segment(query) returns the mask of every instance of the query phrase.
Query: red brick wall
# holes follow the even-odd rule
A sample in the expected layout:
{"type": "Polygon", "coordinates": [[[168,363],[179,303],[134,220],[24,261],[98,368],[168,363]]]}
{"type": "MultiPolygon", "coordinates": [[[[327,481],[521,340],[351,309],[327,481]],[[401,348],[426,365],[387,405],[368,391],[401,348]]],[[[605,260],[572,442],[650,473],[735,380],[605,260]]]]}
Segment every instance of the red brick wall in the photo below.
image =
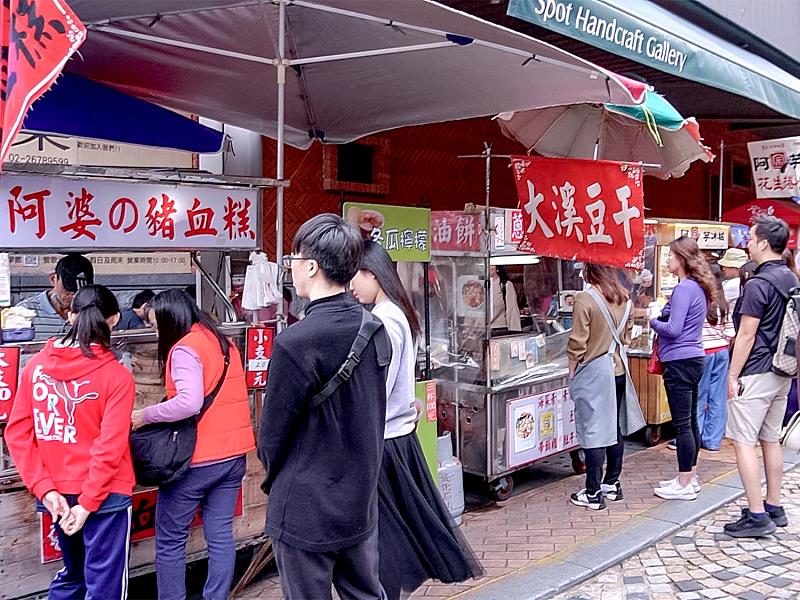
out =
{"type": "MultiPolygon", "coordinates": [[[[353,201],[428,207],[434,210],[460,209],[468,202],[482,204],[484,200],[484,162],[478,159],[457,159],[458,154],[480,154],[485,140],[493,145],[493,152],[500,154],[523,153],[520,145],[503,137],[496,124],[488,118],[400,129],[373,136],[390,142],[389,179],[390,192],[386,195],[370,195],[339,191],[326,191],[323,186],[323,147],[316,142],[307,152],[287,147],[285,173],[291,184],[285,195],[285,249],[302,221],[322,212],[340,213],[342,202],[353,201]]],[[[645,177],[645,202],[648,217],[661,217],[707,219],[716,217],[717,189],[711,190],[712,178],[718,171],[718,160],[710,165],[696,162],[682,178],[663,181],[653,177],[645,177]]],[[[747,162],[746,146],[740,144],[753,138],[745,134],[729,132],[726,124],[718,122],[700,123],[706,143],[717,155],[720,139],[724,136],[726,144],[736,144],[726,154],[735,154],[747,162]]],[[[517,200],[512,179],[504,160],[492,163],[492,205],[502,207],[516,206],[517,200]]],[[[275,194],[271,191],[266,197],[264,216],[265,247],[271,255],[275,242],[275,194]]],[[[755,191],[726,188],[724,198],[725,209],[737,206],[753,198],[755,191]]],[[[275,176],[275,142],[264,137],[264,176],[275,176]]]]}

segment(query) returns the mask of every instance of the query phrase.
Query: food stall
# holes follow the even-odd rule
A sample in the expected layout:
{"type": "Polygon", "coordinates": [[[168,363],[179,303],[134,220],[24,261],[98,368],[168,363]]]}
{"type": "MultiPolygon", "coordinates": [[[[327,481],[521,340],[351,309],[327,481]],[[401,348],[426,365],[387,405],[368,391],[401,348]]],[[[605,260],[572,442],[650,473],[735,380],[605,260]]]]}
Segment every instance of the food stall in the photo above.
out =
{"type": "MultiPolygon", "coordinates": [[[[508,498],[513,489],[513,472],[559,453],[577,450],[573,405],[568,394],[566,345],[569,333],[565,325],[571,313],[568,297],[582,286],[573,262],[519,252],[516,247],[522,232],[522,211],[468,207],[468,211],[433,212],[433,254],[431,258],[429,295],[431,376],[437,383],[440,431],[450,431],[465,472],[487,480],[490,492],[498,499],[508,498]],[[503,310],[493,304],[492,272],[499,267],[510,277],[504,285],[506,303],[517,300],[520,305],[520,331],[491,327],[494,314],[503,310]]],[[[576,451],[572,461],[577,473],[582,465],[576,451]]]]}
{"type": "Polygon", "coordinates": [[[662,377],[647,373],[647,366],[652,353],[654,335],[649,326],[648,308],[652,302],[665,305],[679,279],[668,271],[669,243],[682,236],[692,237],[709,258],[719,257],[730,247],[743,247],[746,227],[732,223],[660,219],[647,219],[645,223],[645,246],[643,262],[644,270],[636,274],[630,283],[631,295],[634,305],[634,324],[643,333],[635,338],[628,353],[632,377],[647,424],[646,439],[650,445],[658,444],[662,438],[662,425],[672,421],[662,377]]]}
{"type": "MultiPolygon", "coordinates": [[[[222,329],[239,347],[248,368],[248,384],[261,388],[275,329],[268,324],[256,327],[239,320],[229,298],[232,277],[243,256],[260,246],[262,191],[280,184],[274,180],[149,171],[77,167],[45,172],[16,167],[4,173],[0,183],[5,201],[0,207],[0,239],[6,255],[0,255],[0,302],[5,306],[34,289],[20,289],[21,282],[30,281],[25,270],[33,265],[52,270],[54,256],[68,251],[85,253],[95,264],[95,281],[121,291],[150,287],[156,290],[197,282],[197,299],[216,296],[222,329]],[[99,264],[117,267],[118,276],[105,276],[99,264]],[[221,273],[211,273],[219,258],[223,256],[221,273]],[[214,261],[204,259],[212,251],[214,261]]],[[[27,359],[43,347],[41,340],[0,345],[0,574],[0,598],[17,598],[44,592],[59,566],[60,553],[49,515],[36,514],[34,497],[25,489],[3,442],[4,423],[10,411],[17,376],[27,359]]],[[[121,362],[131,370],[137,385],[136,409],[161,401],[165,391],[156,356],[157,335],[150,329],[113,332],[112,345],[121,362]]],[[[260,488],[264,471],[254,452],[250,454],[233,528],[239,547],[262,540],[267,500],[260,488]]],[[[137,487],[134,493],[130,568],[133,575],[154,571],[154,534],[155,489],[137,487]]],[[[188,560],[202,559],[206,548],[197,517],[188,542],[188,560]]],[[[258,423],[261,403],[258,390],[250,389],[253,423],[258,423]]],[[[76,399],[64,398],[64,411],[74,410],[76,399]]]]}

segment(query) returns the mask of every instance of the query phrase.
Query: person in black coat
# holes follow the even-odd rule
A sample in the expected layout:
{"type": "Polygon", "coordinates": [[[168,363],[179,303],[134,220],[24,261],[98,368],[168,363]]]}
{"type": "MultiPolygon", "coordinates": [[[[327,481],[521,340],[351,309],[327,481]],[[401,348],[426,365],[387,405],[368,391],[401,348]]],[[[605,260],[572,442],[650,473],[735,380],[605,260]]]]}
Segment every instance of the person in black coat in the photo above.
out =
{"type": "Polygon", "coordinates": [[[309,402],[333,378],[348,356],[362,320],[363,309],[345,290],[359,268],[363,247],[359,233],[335,214],[322,214],[306,222],[295,235],[291,256],[284,257],[284,266],[290,269],[297,294],[310,300],[303,319],[277,335],[269,368],[263,416],[259,433],[259,456],[268,473],[262,489],[269,495],[266,532],[271,538],[286,600],[331,597],[331,584],[343,599],[381,599],[386,597],[379,580],[378,545],[378,477],[381,463],[386,412],[386,376],[392,349],[382,325],[372,337],[350,377],[319,405],[309,402]]]}

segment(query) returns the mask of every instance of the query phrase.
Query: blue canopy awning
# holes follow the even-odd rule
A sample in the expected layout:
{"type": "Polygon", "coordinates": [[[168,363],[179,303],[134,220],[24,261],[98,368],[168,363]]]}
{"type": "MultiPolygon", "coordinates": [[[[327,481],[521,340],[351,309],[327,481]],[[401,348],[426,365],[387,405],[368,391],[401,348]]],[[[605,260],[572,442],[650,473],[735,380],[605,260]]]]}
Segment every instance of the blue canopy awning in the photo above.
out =
{"type": "Polygon", "coordinates": [[[73,74],[63,74],[53,86],[33,105],[25,119],[22,130],[36,133],[55,134],[201,153],[217,153],[223,149],[225,134],[177,113],[73,74]]]}

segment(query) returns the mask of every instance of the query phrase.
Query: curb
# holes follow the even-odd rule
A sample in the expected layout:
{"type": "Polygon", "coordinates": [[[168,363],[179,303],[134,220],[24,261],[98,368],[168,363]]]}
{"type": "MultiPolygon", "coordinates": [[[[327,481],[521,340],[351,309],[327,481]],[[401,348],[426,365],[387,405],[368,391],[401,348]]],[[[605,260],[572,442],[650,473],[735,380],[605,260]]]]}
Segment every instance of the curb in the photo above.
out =
{"type": "MultiPolygon", "coordinates": [[[[567,550],[455,596],[460,600],[506,600],[510,598],[521,600],[545,600],[589,579],[649,547],[696,521],[744,495],[739,475],[735,470],[704,485],[703,492],[696,501],[676,503],[667,501],[632,518],[615,528],[609,537],[596,536],[567,550]]],[[[784,472],[788,471],[800,465],[800,454],[784,451],[784,472]]]]}

